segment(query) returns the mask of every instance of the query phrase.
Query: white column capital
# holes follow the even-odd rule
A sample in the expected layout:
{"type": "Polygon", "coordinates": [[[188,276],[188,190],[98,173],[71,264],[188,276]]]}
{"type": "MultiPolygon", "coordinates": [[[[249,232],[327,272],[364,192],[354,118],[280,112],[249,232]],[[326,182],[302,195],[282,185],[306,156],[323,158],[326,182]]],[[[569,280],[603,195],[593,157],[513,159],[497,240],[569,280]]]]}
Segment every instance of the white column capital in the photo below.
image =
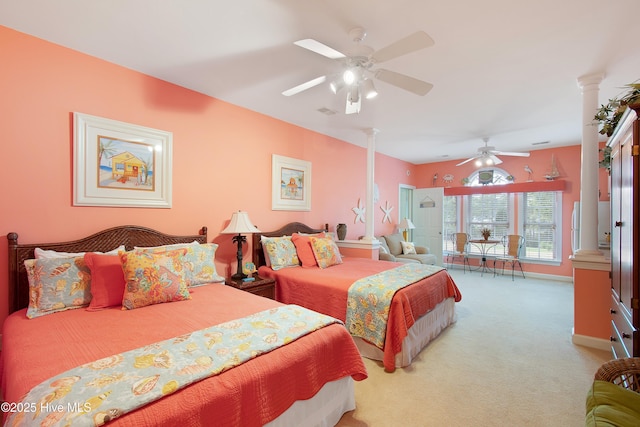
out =
{"type": "Polygon", "coordinates": [[[375,128],[369,128],[364,130],[365,134],[367,134],[367,136],[374,136],[380,132],[379,129],[375,128]]]}
{"type": "Polygon", "coordinates": [[[595,86],[599,85],[604,78],[605,77],[605,73],[592,73],[594,74],[589,74],[578,77],[577,82],[579,87],[584,90],[585,88],[596,85],[595,86]]]}

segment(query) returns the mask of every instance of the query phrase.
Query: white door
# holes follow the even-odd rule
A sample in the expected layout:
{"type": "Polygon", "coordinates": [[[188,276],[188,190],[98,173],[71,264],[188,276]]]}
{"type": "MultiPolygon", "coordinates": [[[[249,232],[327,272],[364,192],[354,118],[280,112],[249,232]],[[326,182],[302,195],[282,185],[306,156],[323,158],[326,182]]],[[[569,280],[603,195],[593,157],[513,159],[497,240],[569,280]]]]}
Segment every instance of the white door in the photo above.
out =
{"type": "Polygon", "coordinates": [[[431,188],[415,189],[413,192],[413,222],[416,228],[413,231],[413,240],[416,246],[426,246],[437,258],[436,265],[442,265],[443,251],[443,204],[444,190],[441,186],[437,188],[431,188]]]}

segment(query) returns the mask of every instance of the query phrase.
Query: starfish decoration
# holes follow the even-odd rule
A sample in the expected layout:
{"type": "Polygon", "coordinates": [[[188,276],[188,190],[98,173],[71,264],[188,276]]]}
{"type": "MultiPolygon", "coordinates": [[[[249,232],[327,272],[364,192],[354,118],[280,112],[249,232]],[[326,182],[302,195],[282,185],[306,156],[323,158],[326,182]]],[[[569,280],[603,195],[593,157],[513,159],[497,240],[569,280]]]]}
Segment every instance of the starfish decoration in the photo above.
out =
{"type": "Polygon", "coordinates": [[[382,218],[382,223],[384,223],[386,221],[390,223],[391,223],[391,220],[390,215],[393,208],[392,206],[389,206],[389,202],[387,200],[385,203],[385,207],[380,206],[380,208],[384,213],[383,220],[382,218]]]}
{"type": "Polygon", "coordinates": [[[354,222],[355,223],[359,221],[363,223],[365,222],[364,216],[365,214],[366,208],[362,206],[361,201],[362,200],[358,199],[357,207],[352,208],[353,211],[356,215],[354,222]]]}

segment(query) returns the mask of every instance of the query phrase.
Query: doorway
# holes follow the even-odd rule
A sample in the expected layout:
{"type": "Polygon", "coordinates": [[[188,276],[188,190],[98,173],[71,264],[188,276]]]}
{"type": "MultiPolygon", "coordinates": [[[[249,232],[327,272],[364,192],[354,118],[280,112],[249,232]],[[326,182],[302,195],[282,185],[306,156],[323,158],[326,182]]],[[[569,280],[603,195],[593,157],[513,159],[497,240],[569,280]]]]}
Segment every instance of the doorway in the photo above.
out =
{"type": "MultiPolygon", "coordinates": [[[[399,184],[399,202],[398,217],[396,225],[404,218],[408,218],[413,221],[413,192],[416,187],[404,184],[399,184]]],[[[413,230],[409,230],[408,237],[409,241],[413,241],[413,230]]]]}

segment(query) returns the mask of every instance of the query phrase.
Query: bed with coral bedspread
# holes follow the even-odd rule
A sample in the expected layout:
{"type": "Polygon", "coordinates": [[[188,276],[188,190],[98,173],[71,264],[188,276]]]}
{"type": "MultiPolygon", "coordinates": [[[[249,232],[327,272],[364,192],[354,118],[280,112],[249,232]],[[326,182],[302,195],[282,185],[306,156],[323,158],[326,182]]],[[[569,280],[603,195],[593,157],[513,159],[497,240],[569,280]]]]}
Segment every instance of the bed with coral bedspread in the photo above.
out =
{"type": "MultiPolygon", "coordinates": [[[[9,405],[4,418],[27,425],[33,416],[32,409],[45,408],[63,424],[79,414],[71,414],[89,402],[96,425],[113,418],[108,425],[121,426],[229,425],[334,425],[344,412],[355,408],[353,382],[367,377],[359,352],[342,324],[332,323],[313,331],[303,333],[296,340],[261,354],[253,354],[242,364],[226,366],[196,382],[182,386],[156,383],[145,378],[130,378],[135,394],[162,389],[162,396],[140,408],[122,412],[114,403],[118,396],[98,392],[85,384],[88,395],[74,398],[73,407],[60,405],[69,388],[52,386],[49,396],[24,398],[31,389],[53,377],[79,366],[128,351],[141,351],[144,355],[136,359],[137,368],[147,368],[146,363],[163,369],[177,358],[166,357],[159,346],[160,341],[189,337],[203,329],[236,323],[256,313],[274,313],[289,306],[217,283],[196,283],[191,276],[187,296],[174,302],[152,303],[132,309],[123,309],[122,305],[103,304],[90,312],[91,302],[86,302],[79,307],[42,314],[26,308],[29,303],[29,275],[24,261],[33,259],[35,248],[68,252],[108,252],[123,244],[127,253],[135,253],[134,246],[164,246],[146,256],[161,264],[166,245],[198,241],[205,249],[216,245],[206,243],[206,228],[198,235],[172,236],[138,226],[121,226],[76,241],[51,244],[18,244],[16,233],[9,233],[10,313],[3,326],[1,380],[3,398],[9,405]],[[22,414],[11,414],[21,408],[22,414]]],[[[90,272],[92,286],[107,276],[113,281],[114,275],[96,267],[100,263],[92,262],[90,272]]],[[[219,343],[210,338],[209,355],[240,352],[241,348],[214,347],[219,343]]],[[[188,261],[175,263],[167,269],[176,274],[187,265],[193,271],[188,261]]],[[[94,254],[89,257],[121,257],[121,254],[94,254]]],[[[113,380],[115,375],[99,378],[103,382],[113,380]]],[[[124,264],[119,267],[127,278],[127,269],[124,264]]],[[[263,319],[257,328],[272,323],[263,319]]],[[[187,346],[184,353],[197,349],[187,346]]],[[[165,277],[171,274],[161,270],[165,277]]]]}
{"type": "MultiPolygon", "coordinates": [[[[295,240],[295,247],[301,265],[294,268],[277,268],[267,265],[267,257],[262,244],[266,238],[280,238],[284,236],[294,236],[299,233],[315,235],[323,233],[323,229],[314,229],[298,222],[289,224],[275,231],[258,233],[253,236],[253,257],[261,276],[276,278],[276,299],[287,304],[297,304],[340,319],[349,325],[347,305],[350,286],[357,281],[383,274],[389,270],[403,268],[403,264],[361,258],[341,257],[340,262],[324,268],[304,261],[309,256],[304,254],[300,240],[295,240]]],[[[386,371],[392,371],[397,367],[407,367],[416,355],[448,326],[455,322],[455,302],[461,301],[461,294],[453,280],[446,270],[422,265],[425,270],[439,270],[395,292],[390,303],[383,349],[360,337],[353,337],[363,356],[383,362],[386,371]]]]}

